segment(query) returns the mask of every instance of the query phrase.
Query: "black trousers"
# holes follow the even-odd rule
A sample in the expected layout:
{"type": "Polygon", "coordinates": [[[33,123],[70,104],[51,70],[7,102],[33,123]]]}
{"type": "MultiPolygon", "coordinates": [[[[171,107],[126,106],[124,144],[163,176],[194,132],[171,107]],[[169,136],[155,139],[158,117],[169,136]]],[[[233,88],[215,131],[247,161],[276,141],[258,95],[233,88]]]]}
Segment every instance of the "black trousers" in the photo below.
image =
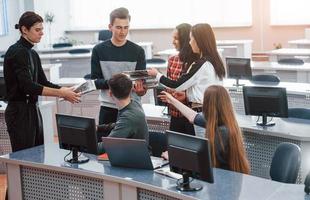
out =
{"type": "Polygon", "coordinates": [[[13,152],[29,148],[40,145],[44,143],[43,129],[42,118],[40,111],[38,107],[35,103],[17,102],[9,102],[7,107],[5,111],[5,119],[11,143],[12,150],[13,152]]]}
{"type": "Polygon", "coordinates": [[[171,116],[170,124],[170,128],[168,128],[172,131],[174,131],[190,135],[195,135],[195,132],[193,124],[190,123],[187,118],[183,117],[175,117],[171,116]]]}
{"type": "MultiPolygon", "coordinates": [[[[99,120],[99,124],[102,124],[115,123],[117,119],[118,113],[118,109],[102,106],[100,107],[99,120]]],[[[110,132],[97,132],[98,141],[101,141],[101,137],[104,137],[108,136],[110,132]]]]}

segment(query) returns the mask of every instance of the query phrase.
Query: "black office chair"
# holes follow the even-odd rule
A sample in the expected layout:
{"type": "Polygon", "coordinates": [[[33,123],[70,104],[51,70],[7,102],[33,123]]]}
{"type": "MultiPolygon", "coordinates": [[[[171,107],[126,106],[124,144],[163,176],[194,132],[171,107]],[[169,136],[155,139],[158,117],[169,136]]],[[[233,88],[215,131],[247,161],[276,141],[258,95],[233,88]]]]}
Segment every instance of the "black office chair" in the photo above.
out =
{"type": "Polygon", "coordinates": [[[86,74],[83,78],[86,80],[91,80],[91,74],[86,74]]]}
{"type": "Polygon", "coordinates": [[[104,41],[108,40],[112,38],[112,32],[109,30],[101,30],[100,32],[99,30],[98,40],[100,41],[104,41]]]}
{"type": "Polygon", "coordinates": [[[272,159],[272,161],[270,169],[270,176],[272,180],[285,183],[296,183],[296,181],[298,174],[301,162],[301,152],[300,147],[295,144],[285,142],[278,145],[272,159]]]}
{"type": "Polygon", "coordinates": [[[167,151],[167,137],[165,133],[156,132],[150,131],[149,134],[149,144],[151,148],[152,154],[152,156],[159,157],[161,157],[162,152],[167,151]]]}
{"type": "Polygon", "coordinates": [[[304,61],[300,59],[296,58],[282,58],[284,59],[279,59],[278,62],[280,64],[297,65],[303,65],[304,63],[304,61]]]}
{"type": "Polygon", "coordinates": [[[153,58],[149,59],[146,59],[146,63],[159,64],[161,64],[167,62],[163,59],[159,58],[153,58]]]}
{"type": "Polygon", "coordinates": [[[310,120],[310,109],[302,108],[289,108],[288,111],[288,117],[291,118],[297,118],[310,120]]]}
{"type": "Polygon", "coordinates": [[[280,82],[280,78],[279,77],[275,75],[264,74],[261,74],[257,75],[253,75],[251,81],[256,82],[265,82],[274,83],[278,83],[280,82]]]}
{"type": "Polygon", "coordinates": [[[51,46],[54,48],[62,48],[67,47],[71,47],[74,45],[71,43],[56,43],[51,46]]]}
{"type": "Polygon", "coordinates": [[[87,49],[81,48],[79,49],[72,49],[68,51],[68,53],[73,54],[77,54],[90,53],[90,49],[87,49]]]}

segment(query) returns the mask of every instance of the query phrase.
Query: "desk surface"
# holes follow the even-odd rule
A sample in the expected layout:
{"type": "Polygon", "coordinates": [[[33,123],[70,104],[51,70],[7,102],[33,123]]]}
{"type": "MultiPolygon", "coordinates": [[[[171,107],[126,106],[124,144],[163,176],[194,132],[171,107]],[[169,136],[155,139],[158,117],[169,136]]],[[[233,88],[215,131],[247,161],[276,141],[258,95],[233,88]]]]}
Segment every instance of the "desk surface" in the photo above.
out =
{"type": "MultiPolygon", "coordinates": [[[[46,48],[34,49],[39,53],[53,53],[64,52],[68,52],[69,50],[80,49],[87,49],[92,50],[96,44],[84,44],[82,45],[75,45],[71,47],[52,48],[46,48]]],[[[137,42],[136,44],[142,47],[148,46],[153,44],[153,42],[137,42]]]]}
{"type": "Polygon", "coordinates": [[[266,52],[266,54],[271,55],[288,55],[295,56],[293,55],[300,56],[309,56],[310,54],[310,49],[296,48],[280,48],[282,49],[271,50],[273,51],[266,52]]]}
{"type": "Polygon", "coordinates": [[[301,65],[282,64],[280,64],[277,62],[252,62],[251,65],[252,69],[272,70],[277,70],[294,71],[310,71],[310,63],[305,63],[301,65]]]}
{"type": "MultiPolygon", "coordinates": [[[[252,82],[248,80],[239,80],[240,85],[241,84],[245,84],[247,86],[252,86],[279,87],[285,87],[288,94],[305,95],[309,95],[310,93],[310,84],[306,83],[301,83],[285,82],[281,82],[278,84],[270,83],[269,85],[268,82],[260,82],[263,84],[261,84],[258,82],[252,82]]],[[[236,80],[234,79],[224,79],[224,87],[233,90],[234,88],[237,92],[238,91],[242,92],[242,87],[237,87],[232,85],[235,84],[236,80]]]]}
{"type": "Polygon", "coordinates": [[[182,192],[175,190],[176,180],[157,174],[150,170],[145,170],[122,168],[111,167],[109,161],[97,161],[96,156],[87,154],[90,159],[89,163],[78,165],[65,163],[62,158],[69,152],[64,150],[59,149],[58,145],[54,144],[40,146],[5,155],[0,157],[0,161],[8,163],[57,171],[61,172],[95,177],[117,182],[135,187],[143,188],[182,199],[215,199],[246,200],[250,199],[254,200],[273,199],[290,199],[301,200],[310,199],[303,191],[304,185],[299,185],[285,184],[265,179],[224,170],[218,169],[214,169],[214,174],[215,184],[210,184],[199,180],[195,180],[203,185],[203,190],[196,192],[182,192]]]}
{"type": "Polygon", "coordinates": [[[292,40],[287,42],[290,44],[299,44],[303,45],[306,44],[306,45],[310,44],[310,39],[300,39],[296,40],[292,40]]]}
{"type": "MultiPolygon", "coordinates": [[[[294,139],[301,141],[310,141],[310,137],[309,133],[310,127],[310,120],[297,119],[293,118],[272,118],[276,125],[271,127],[265,127],[257,126],[256,123],[257,117],[255,116],[244,115],[240,114],[236,114],[238,123],[242,130],[266,134],[273,136],[280,136],[284,138],[294,139]]],[[[143,104],[143,108],[148,119],[159,120],[170,121],[169,116],[162,113],[164,107],[160,106],[156,106],[151,104],[143,104]]]]}

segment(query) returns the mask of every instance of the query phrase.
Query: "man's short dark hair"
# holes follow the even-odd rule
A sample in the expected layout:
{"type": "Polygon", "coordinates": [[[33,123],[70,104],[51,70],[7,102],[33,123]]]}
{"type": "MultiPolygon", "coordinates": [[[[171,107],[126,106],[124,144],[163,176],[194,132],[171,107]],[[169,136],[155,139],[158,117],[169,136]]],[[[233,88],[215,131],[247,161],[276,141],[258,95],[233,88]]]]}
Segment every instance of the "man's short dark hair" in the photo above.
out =
{"type": "Polygon", "coordinates": [[[120,100],[125,99],[130,96],[130,95],[132,88],[132,82],[126,75],[122,74],[116,74],[112,76],[112,77],[108,82],[109,88],[114,96],[118,99],[120,100]]]}
{"type": "Polygon", "coordinates": [[[112,25],[114,21],[116,18],[123,19],[129,19],[130,22],[131,18],[131,17],[127,8],[121,7],[120,8],[114,9],[110,14],[110,24],[112,25]]]}

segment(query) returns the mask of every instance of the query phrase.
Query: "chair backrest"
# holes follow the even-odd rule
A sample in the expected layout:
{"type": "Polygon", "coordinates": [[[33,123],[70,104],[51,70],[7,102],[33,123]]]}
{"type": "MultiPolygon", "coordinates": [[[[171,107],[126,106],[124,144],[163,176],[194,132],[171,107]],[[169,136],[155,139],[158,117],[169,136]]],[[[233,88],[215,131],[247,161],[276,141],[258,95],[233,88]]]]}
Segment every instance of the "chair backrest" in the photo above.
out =
{"type": "Polygon", "coordinates": [[[149,134],[149,144],[152,150],[152,156],[159,157],[161,157],[162,152],[166,151],[167,149],[167,137],[165,133],[155,132],[150,131],[149,134]]]}
{"type": "Polygon", "coordinates": [[[304,61],[300,59],[296,58],[282,58],[284,59],[279,59],[278,62],[279,64],[283,64],[296,65],[303,65],[304,63],[304,61]]]}
{"type": "Polygon", "coordinates": [[[54,48],[60,48],[67,47],[71,47],[74,45],[71,43],[56,43],[51,46],[54,48]]]}
{"type": "Polygon", "coordinates": [[[146,59],[146,63],[155,63],[159,64],[167,62],[163,59],[159,58],[152,58],[150,59],[146,59]]]}
{"type": "Polygon", "coordinates": [[[108,40],[112,38],[112,32],[109,30],[101,30],[100,32],[99,30],[98,40],[103,41],[104,41],[108,40]]]}
{"type": "Polygon", "coordinates": [[[289,108],[288,111],[288,117],[293,118],[307,119],[310,120],[310,109],[302,108],[289,108]]]}
{"type": "Polygon", "coordinates": [[[274,75],[265,74],[261,74],[259,75],[253,75],[252,77],[252,81],[267,82],[279,83],[280,82],[280,78],[278,76],[274,75]]]}
{"type": "Polygon", "coordinates": [[[270,176],[272,180],[281,182],[286,183],[296,183],[296,181],[298,174],[301,162],[301,154],[300,147],[295,144],[285,142],[278,145],[272,159],[272,162],[270,168],[270,176]]]}
{"type": "Polygon", "coordinates": [[[84,77],[85,80],[90,80],[91,78],[91,74],[86,74],[84,77]]]}
{"type": "Polygon", "coordinates": [[[68,51],[68,53],[73,54],[89,53],[90,53],[90,50],[89,49],[85,49],[81,48],[79,49],[72,49],[68,51]]]}

